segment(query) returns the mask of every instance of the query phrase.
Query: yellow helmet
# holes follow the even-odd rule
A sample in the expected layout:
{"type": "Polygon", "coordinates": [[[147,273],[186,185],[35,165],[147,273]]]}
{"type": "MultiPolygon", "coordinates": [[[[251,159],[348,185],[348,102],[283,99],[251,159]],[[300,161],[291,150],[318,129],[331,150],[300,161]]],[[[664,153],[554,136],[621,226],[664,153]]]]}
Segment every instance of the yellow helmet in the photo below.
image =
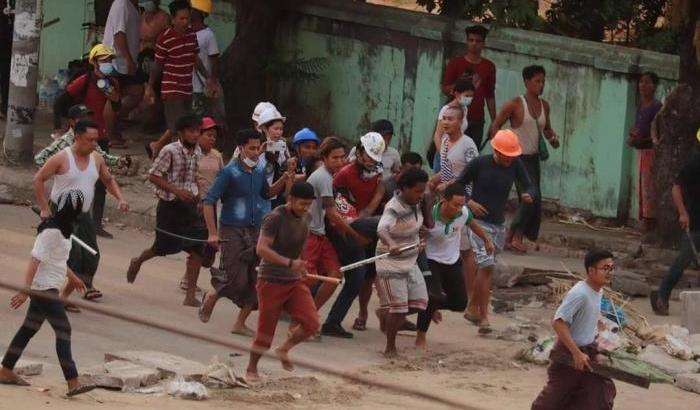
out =
{"type": "Polygon", "coordinates": [[[213,6],[212,5],[212,1],[210,0],[191,0],[190,3],[191,3],[191,7],[198,10],[208,14],[211,14],[213,6]]]}
{"type": "Polygon", "coordinates": [[[88,60],[90,63],[94,62],[97,58],[105,57],[114,56],[114,51],[109,47],[101,43],[96,45],[91,49],[89,53],[88,60]]]}

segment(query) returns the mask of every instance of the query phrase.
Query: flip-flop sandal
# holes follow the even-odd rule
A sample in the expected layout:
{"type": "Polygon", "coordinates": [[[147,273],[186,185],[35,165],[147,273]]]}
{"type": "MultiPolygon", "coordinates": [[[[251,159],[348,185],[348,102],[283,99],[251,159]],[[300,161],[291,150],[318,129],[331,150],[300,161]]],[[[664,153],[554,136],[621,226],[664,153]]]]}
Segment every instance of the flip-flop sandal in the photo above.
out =
{"type": "Polygon", "coordinates": [[[90,301],[104,297],[103,296],[103,295],[99,290],[95,289],[88,289],[83,297],[83,299],[90,301]]]}
{"type": "Polygon", "coordinates": [[[68,312],[77,313],[81,313],[81,311],[76,305],[69,303],[68,302],[65,306],[65,310],[68,312]]]}
{"type": "Polygon", "coordinates": [[[30,386],[30,383],[18,376],[16,376],[12,379],[4,380],[0,380],[0,385],[6,385],[25,386],[30,386]]]}
{"type": "Polygon", "coordinates": [[[94,390],[97,386],[93,384],[86,384],[78,387],[69,391],[65,396],[72,397],[94,390]]]}
{"type": "Polygon", "coordinates": [[[478,331],[478,333],[483,335],[492,333],[493,331],[493,329],[489,326],[491,325],[480,325],[478,331]]]}
{"type": "Polygon", "coordinates": [[[471,314],[470,312],[466,311],[463,316],[464,316],[465,319],[475,325],[478,325],[480,320],[481,319],[471,314]]]}
{"type": "Polygon", "coordinates": [[[413,332],[417,331],[417,327],[414,323],[407,320],[401,325],[399,331],[409,331],[413,332]]]}
{"type": "Polygon", "coordinates": [[[209,319],[210,321],[211,312],[207,313],[203,312],[206,305],[207,293],[209,292],[205,292],[202,298],[202,302],[198,309],[198,316],[199,320],[203,323],[208,323],[209,319]]]}
{"type": "Polygon", "coordinates": [[[367,329],[366,324],[366,319],[356,318],[352,327],[353,330],[361,331],[365,331],[367,329]]]}
{"type": "Polygon", "coordinates": [[[229,333],[248,337],[255,337],[255,331],[252,330],[247,328],[244,328],[240,330],[231,330],[231,332],[229,333]]]}

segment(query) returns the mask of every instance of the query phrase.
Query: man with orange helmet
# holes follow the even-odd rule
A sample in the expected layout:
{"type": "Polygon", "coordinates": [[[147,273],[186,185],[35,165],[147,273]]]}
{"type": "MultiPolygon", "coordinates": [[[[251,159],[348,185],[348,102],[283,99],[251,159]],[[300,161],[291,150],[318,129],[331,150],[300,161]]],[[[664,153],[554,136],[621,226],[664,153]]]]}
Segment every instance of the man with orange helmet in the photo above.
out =
{"type": "Polygon", "coordinates": [[[503,249],[505,237],[505,206],[514,182],[518,182],[522,188],[521,200],[526,203],[532,203],[534,192],[534,187],[520,158],[522,151],[517,135],[512,130],[501,130],[496,133],[490,143],[495,153],[478,157],[470,162],[457,179],[462,185],[473,184],[471,197],[467,204],[475,216],[476,221],[492,240],[497,251],[489,255],[483,240],[472,233],[470,237],[475,254],[478,270],[475,283],[470,286],[469,305],[465,314],[466,319],[479,325],[479,333],[490,333],[491,331],[487,316],[490,296],[491,277],[496,260],[497,253],[503,249]]]}

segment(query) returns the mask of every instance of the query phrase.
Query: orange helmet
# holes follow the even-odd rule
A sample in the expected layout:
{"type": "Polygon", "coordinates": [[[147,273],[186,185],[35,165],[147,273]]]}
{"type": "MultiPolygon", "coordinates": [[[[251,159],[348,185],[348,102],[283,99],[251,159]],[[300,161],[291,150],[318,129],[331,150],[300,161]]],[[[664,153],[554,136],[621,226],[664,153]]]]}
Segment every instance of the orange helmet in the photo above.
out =
{"type": "Polygon", "coordinates": [[[510,157],[517,157],[523,153],[516,134],[511,130],[500,130],[495,135],[491,141],[491,145],[493,149],[503,155],[510,157]]]}

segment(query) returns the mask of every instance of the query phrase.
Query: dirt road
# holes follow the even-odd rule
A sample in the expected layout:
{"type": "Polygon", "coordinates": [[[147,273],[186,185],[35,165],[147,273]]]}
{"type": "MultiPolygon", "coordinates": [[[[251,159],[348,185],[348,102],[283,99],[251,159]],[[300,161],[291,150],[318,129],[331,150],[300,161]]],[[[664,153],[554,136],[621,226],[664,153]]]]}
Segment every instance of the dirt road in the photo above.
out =
{"type": "MultiPolygon", "coordinates": [[[[380,355],[383,339],[375,320],[370,320],[368,331],[355,333],[355,340],[324,338],[322,343],[304,343],[293,355],[315,360],[374,378],[393,381],[436,393],[485,409],[527,409],[545,381],[545,368],[517,364],[512,358],[524,344],[483,339],[458,314],[444,313],[444,323],[431,328],[429,350],[425,352],[412,349],[412,336],[402,336],[399,341],[404,357],[389,362],[380,355]]],[[[444,408],[426,402],[299,369],[292,373],[284,372],[276,361],[264,359],[260,366],[267,382],[250,390],[241,389],[213,392],[211,400],[195,403],[163,396],[139,395],[98,390],[90,395],[66,400],[63,395],[65,389],[56,360],[51,329],[46,324],[29,346],[24,357],[45,363],[43,375],[31,379],[33,386],[25,388],[0,386],[0,409],[37,409],[46,407],[69,410],[97,407],[104,409],[207,409],[228,408],[239,403],[250,409],[310,408],[315,409],[411,409],[444,408]]],[[[155,260],[145,265],[135,284],[127,284],[124,273],[130,257],[151,243],[152,235],[134,230],[120,230],[110,227],[116,239],[99,241],[102,258],[95,284],[106,295],[100,303],[150,318],[181,325],[248,343],[246,338],[228,334],[237,310],[230,302],[220,301],[208,325],[197,321],[196,310],[181,305],[183,296],[177,286],[184,269],[183,255],[155,260]]],[[[100,364],[106,352],[130,349],[163,351],[207,363],[215,356],[228,357],[232,352],[219,347],[84,312],[70,315],[73,331],[73,352],[79,369],[100,364]]],[[[37,220],[27,208],[0,205],[0,278],[21,284],[37,220]]],[[[700,408],[700,396],[682,391],[667,385],[653,385],[649,391],[618,383],[617,408],[643,410],[700,408]]],[[[4,350],[23,319],[26,306],[15,312],[9,308],[10,292],[0,289],[0,349],[4,350]]],[[[546,321],[552,311],[534,308],[521,310],[516,314],[546,321]]],[[[244,373],[246,355],[234,358],[239,373],[244,373]]],[[[500,316],[493,321],[496,327],[512,322],[511,318],[500,316]]],[[[207,289],[209,275],[204,270],[198,284],[207,289]]],[[[349,327],[355,314],[353,309],[345,323],[349,327]]],[[[283,323],[278,329],[278,340],[284,335],[283,323]]]]}

